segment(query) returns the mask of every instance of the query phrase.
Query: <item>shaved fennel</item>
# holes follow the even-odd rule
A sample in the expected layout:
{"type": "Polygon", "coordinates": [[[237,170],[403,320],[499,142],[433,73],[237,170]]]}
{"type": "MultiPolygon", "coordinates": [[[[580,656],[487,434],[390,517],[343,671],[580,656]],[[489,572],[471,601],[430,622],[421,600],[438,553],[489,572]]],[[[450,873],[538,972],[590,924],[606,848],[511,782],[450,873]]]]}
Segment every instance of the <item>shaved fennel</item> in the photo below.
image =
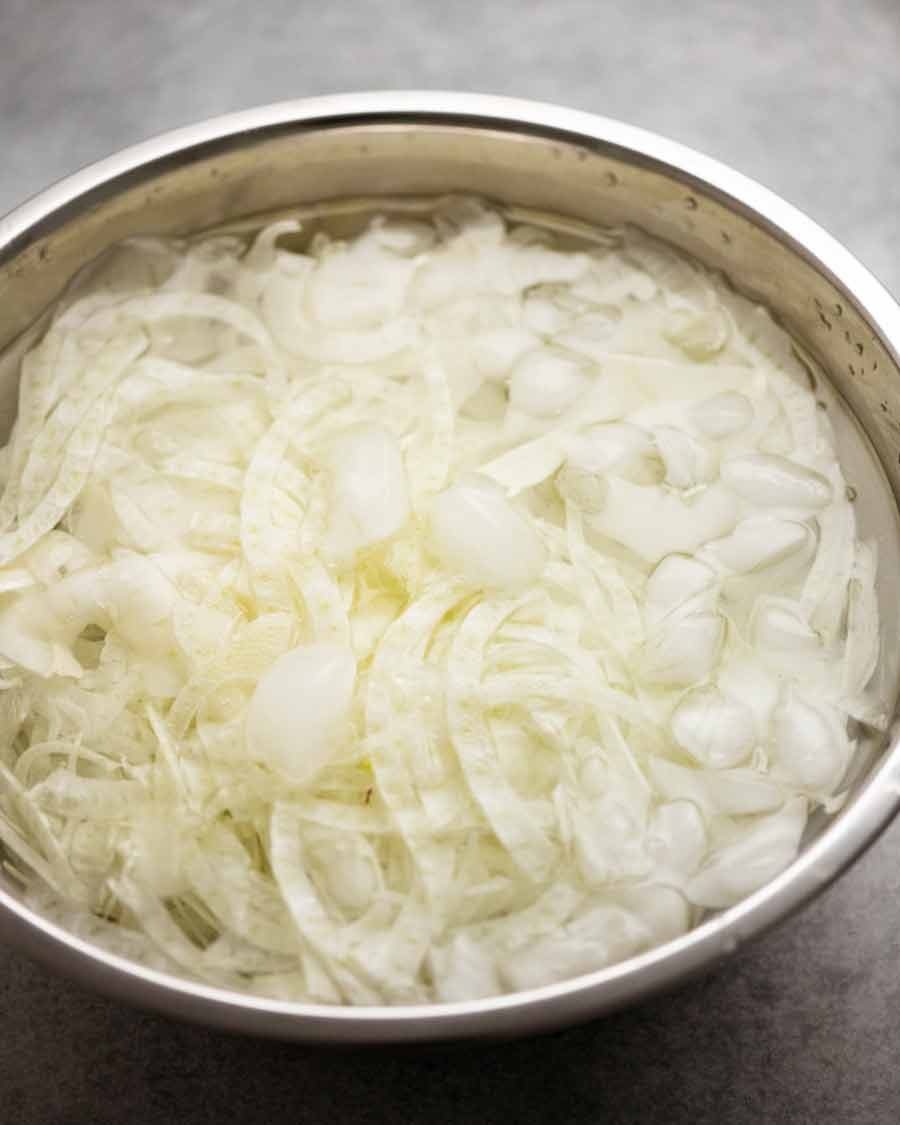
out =
{"type": "Polygon", "coordinates": [[[355,1004],[447,1002],[536,987],[604,967],[681,935],[709,909],[728,907],[772,879],[795,858],[810,810],[837,808],[861,728],[884,726],[888,704],[872,685],[879,657],[875,546],[861,542],[829,426],[782,331],[701,269],[634,230],[605,231],[575,248],[468,198],[438,201],[427,217],[376,217],[356,238],[304,237],[297,221],[274,222],[251,239],[133,240],[62,306],[22,366],[19,417],[3,457],[0,551],[0,858],[29,903],[93,942],[157,968],[279,999],[355,1004]]]}

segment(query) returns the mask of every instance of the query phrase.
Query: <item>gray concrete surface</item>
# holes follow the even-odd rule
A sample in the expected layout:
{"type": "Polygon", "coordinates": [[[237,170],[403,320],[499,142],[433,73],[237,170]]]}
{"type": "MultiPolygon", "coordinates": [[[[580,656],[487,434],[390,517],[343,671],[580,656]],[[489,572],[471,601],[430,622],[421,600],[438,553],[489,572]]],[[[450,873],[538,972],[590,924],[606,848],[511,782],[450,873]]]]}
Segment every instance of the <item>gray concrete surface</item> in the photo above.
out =
{"type": "MultiPolygon", "coordinates": [[[[431,87],[508,93],[563,102],[655,129],[732,163],[808,211],[855,251],[897,293],[900,287],[900,0],[824,0],[552,2],[400,0],[366,3],[246,0],[0,0],[0,212],[77,166],[154,132],[217,113],[275,99],[348,89],[431,87]]],[[[0,949],[0,1124],[7,1125],[189,1125],[217,1122],[314,1123],[677,1122],[895,1122],[900,1114],[900,833],[899,824],[818,903],[705,980],[625,1014],[550,1038],[461,1050],[332,1054],[235,1038],[174,1024],[86,994],[14,954],[0,949]]]]}

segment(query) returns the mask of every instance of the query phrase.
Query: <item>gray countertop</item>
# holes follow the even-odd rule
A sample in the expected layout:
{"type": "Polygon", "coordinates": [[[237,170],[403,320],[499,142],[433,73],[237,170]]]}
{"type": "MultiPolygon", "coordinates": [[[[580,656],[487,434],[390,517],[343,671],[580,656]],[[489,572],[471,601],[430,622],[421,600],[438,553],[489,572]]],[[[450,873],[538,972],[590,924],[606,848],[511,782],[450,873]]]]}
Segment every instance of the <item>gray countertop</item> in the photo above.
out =
{"type": "MultiPolygon", "coordinates": [[[[303,0],[153,0],[0,0],[0,212],[87,161],[158,131],[221,112],[277,99],[350,89],[427,87],[507,93],[565,103],[651,128],[721,158],[798,204],[849,246],[896,293],[900,293],[900,8],[899,0],[622,1],[492,2],[413,0],[315,5],[303,0]]],[[[165,1125],[221,1122],[567,1122],[894,1122],[900,1113],[900,823],[821,900],[708,978],[624,1014],[542,1040],[447,1050],[332,1053],[237,1038],[172,1023],[87,994],[16,954],[0,949],[0,1121],[5,1125],[165,1125]]]]}

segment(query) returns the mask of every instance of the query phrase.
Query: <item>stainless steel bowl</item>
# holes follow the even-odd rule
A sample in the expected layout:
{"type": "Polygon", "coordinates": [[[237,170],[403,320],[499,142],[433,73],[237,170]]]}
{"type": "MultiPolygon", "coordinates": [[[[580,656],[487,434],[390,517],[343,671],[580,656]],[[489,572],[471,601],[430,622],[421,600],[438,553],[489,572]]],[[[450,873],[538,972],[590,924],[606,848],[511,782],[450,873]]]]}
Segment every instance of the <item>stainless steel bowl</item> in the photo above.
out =
{"type": "MultiPolygon", "coordinates": [[[[586,222],[634,222],[727,274],[744,293],[767,304],[824,369],[859,421],[884,471],[868,483],[882,492],[881,505],[860,513],[890,559],[899,542],[892,497],[900,496],[900,307],[850,254],[808,218],[760,186],[714,161],[659,137],[619,123],[566,109],[496,97],[434,93],[354,94],[279,104],[228,116],[166,134],[93,165],[34,198],[0,221],[0,351],[8,350],[0,372],[0,436],[7,432],[15,410],[15,360],[45,311],[77,270],[113,243],[135,233],[181,234],[300,204],[383,194],[434,194],[460,190],[586,222]]],[[[605,970],[539,990],[475,1002],[416,1007],[343,1009],[273,1001],[204,986],[140,967],[79,940],[21,905],[10,888],[0,888],[0,937],[90,987],[170,1014],[245,1032],[327,1043],[381,1043],[538,1032],[602,1015],[706,970],[819,893],[871,843],[900,806],[900,751],[895,723],[885,752],[872,755],[841,814],[820,824],[795,863],[762,890],[666,946],[605,970]]],[[[888,565],[882,572],[882,600],[889,637],[896,631],[897,576],[888,565]]]]}

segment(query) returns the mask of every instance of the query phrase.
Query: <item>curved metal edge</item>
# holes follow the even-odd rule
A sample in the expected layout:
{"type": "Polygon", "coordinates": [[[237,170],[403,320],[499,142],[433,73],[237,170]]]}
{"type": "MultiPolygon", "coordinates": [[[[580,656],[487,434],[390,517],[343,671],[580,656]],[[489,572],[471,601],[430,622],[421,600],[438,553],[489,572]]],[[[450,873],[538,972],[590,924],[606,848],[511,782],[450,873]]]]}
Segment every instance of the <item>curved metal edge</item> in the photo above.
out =
{"type": "MultiPolygon", "coordinates": [[[[142,168],[154,169],[176,154],[221,143],[231,147],[255,133],[269,133],[280,128],[326,128],[396,118],[410,121],[419,118],[497,128],[503,131],[553,131],[576,141],[599,142],[645,158],[684,179],[685,175],[707,189],[710,185],[792,239],[800,247],[812,250],[818,261],[831,263],[833,274],[852,289],[865,291],[865,304],[881,322],[897,315],[897,304],[879,281],[844,247],[812,219],[755,180],[698,151],[650,131],[603,116],[561,106],[524,99],[474,93],[397,90],[338,94],[278,102],[228,114],[159,134],[86,166],[24,202],[0,219],[0,250],[95,188],[142,168]]],[[[900,340],[900,332],[893,341],[895,348],[900,340]]]]}
{"type": "MultiPolygon", "coordinates": [[[[704,971],[796,910],[835,879],[884,830],[900,808],[900,753],[894,728],[890,750],[860,794],[817,841],[782,874],[748,898],[675,941],[619,965],[539,990],[465,1003],[398,1007],[340,1008],[275,1001],[215,988],[141,967],[75,937],[0,890],[0,928],[9,943],[88,986],[157,1011],[235,1031],[334,1044],[378,1044],[508,1036],[551,1029],[599,1016],[668,988],[704,971]]],[[[709,157],[643,129],[576,110],[524,100],[476,94],[404,91],[337,95],[279,103],[223,116],[160,135],[91,165],[32,198],[0,220],[0,253],[65,219],[70,210],[88,206],[96,193],[116,190],[124,178],[148,174],[194,148],[199,152],[246,143],[253,134],[265,136],[282,129],[319,129],[388,121],[467,125],[556,137],[575,143],[618,149],[708,193],[712,190],[813,261],[860,304],[873,328],[896,356],[900,356],[900,309],[887,291],[855,257],[812,220],[763,186],[709,157]]]]}

